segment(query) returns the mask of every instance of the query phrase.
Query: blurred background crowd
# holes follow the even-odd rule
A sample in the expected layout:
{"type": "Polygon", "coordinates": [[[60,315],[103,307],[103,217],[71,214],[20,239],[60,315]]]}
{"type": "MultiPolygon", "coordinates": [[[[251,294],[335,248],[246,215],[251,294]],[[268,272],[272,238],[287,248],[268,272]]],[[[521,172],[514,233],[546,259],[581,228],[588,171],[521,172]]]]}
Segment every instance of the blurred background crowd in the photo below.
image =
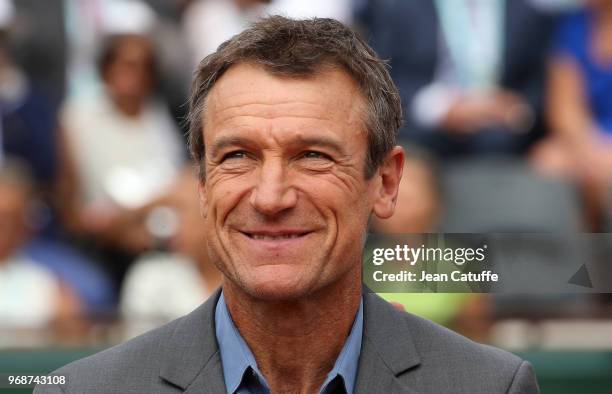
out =
{"type": "MultiPolygon", "coordinates": [[[[390,219],[374,221],[372,231],[383,233],[612,232],[612,0],[4,0],[0,2],[0,348],[110,345],[191,311],[220,285],[220,275],[209,262],[201,240],[196,178],[186,150],[184,116],[191,77],[198,62],[224,41],[267,13],[299,18],[332,17],[355,27],[388,64],[402,97],[405,123],[398,136],[408,153],[396,214],[390,219]]],[[[536,298],[446,294],[386,294],[386,298],[477,339],[510,348],[612,349],[612,304],[606,295],[536,298]]]]}

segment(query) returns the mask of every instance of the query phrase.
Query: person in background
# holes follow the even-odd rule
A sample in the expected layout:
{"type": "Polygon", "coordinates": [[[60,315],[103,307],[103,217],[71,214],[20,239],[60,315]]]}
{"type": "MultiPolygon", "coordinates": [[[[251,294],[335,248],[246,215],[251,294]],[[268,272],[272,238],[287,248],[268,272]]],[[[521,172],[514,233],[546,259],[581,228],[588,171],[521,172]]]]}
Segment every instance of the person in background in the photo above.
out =
{"type": "Polygon", "coordinates": [[[48,270],[38,263],[33,261],[25,254],[23,249],[32,235],[31,222],[31,211],[34,191],[33,180],[23,162],[13,158],[6,158],[0,166],[0,330],[15,329],[44,329],[53,324],[67,325],[78,319],[81,312],[80,302],[71,289],[62,283],[48,270]]]}
{"type": "Polygon", "coordinates": [[[109,35],[120,34],[145,34],[150,37],[154,37],[160,76],[159,85],[156,90],[159,95],[168,106],[176,125],[180,128],[184,113],[183,105],[188,93],[191,65],[189,61],[189,52],[187,46],[182,44],[182,30],[180,26],[182,15],[190,0],[55,0],[62,3],[64,26],[64,35],[66,43],[66,75],[68,96],[72,98],[97,94],[102,88],[97,65],[98,52],[100,47],[109,35]]]}
{"type": "MultiPolygon", "coordinates": [[[[0,164],[5,156],[12,156],[26,162],[37,184],[43,193],[45,205],[50,209],[53,191],[56,186],[58,165],[59,159],[57,153],[56,119],[55,114],[46,98],[31,82],[28,77],[14,59],[12,48],[12,26],[15,16],[14,4],[7,0],[0,0],[0,164]]],[[[51,227],[50,223],[45,224],[51,227]]]]}
{"type": "MultiPolygon", "coordinates": [[[[371,229],[374,233],[392,235],[423,234],[436,232],[443,212],[443,204],[439,181],[438,165],[430,153],[404,143],[406,154],[402,178],[399,188],[396,207],[394,215],[387,219],[373,218],[371,229]]],[[[463,293],[416,293],[382,293],[380,296],[400,308],[451,328],[475,340],[484,341],[488,339],[491,322],[491,308],[488,296],[463,293]]]]}
{"type": "Polygon", "coordinates": [[[544,62],[553,24],[552,14],[544,12],[528,0],[421,0],[405,1],[369,0],[360,12],[362,24],[373,46],[382,57],[390,60],[392,76],[401,93],[406,121],[399,134],[404,138],[421,145],[443,158],[489,154],[520,154],[543,129],[539,117],[542,107],[544,62]]]}
{"type": "Polygon", "coordinates": [[[553,133],[547,140],[534,148],[533,156],[535,167],[546,174],[574,179],[581,187],[585,202],[587,228],[593,231],[601,231],[603,211],[606,196],[611,196],[610,185],[612,178],[612,2],[605,0],[588,0],[585,8],[566,16],[560,23],[556,36],[554,50],[550,59],[547,102],[547,114],[553,133]]]}
{"type": "Polygon", "coordinates": [[[184,163],[183,146],[166,107],[155,98],[154,91],[157,80],[155,53],[152,42],[143,33],[116,34],[109,36],[100,56],[99,69],[105,87],[100,93],[88,98],[78,97],[66,103],[62,117],[62,125],[66,138],[66,152],[72,163],[65,176],[75,180],[73,198],[66,203],[68,221],[74,233],[92,241],[109,263],[111,272],[118,284],[134,256],[152,247],[154,240],[145,225],[145,219],[151,208],[171,190],[170,186],[181,173],[184,163]]]}
{"type": "MultiPolygon", "coordinates": [[[[179,317],[192,311],[211,295],[221,284],[221,274],[209,260],[208,253],[200,230],[203,225],[197,195],[197,176],[193,174],[182,178],[175,188],[177,192],[167,202],[165,210],[169,208],[175,212],[167,211],[176,220],[175,224],[165,225],[172,230],[166,234],[166,250],[147,253],[132,265],[126,276],[121,294],[120,307],[122,319],[126,326],[126,337],[132,337],[179,317]]],[[[173,222],[172,217],[166,224],[173,222]]]]}
{"type": "Polygon", "coordinates": [[[43,265],[73,289],[82,303],[88,315],[97,315],[105,312],[113,301],[113,291],[109,280],[93,261],[77,251],[66,239],[61,216],[62,209],[70,193],[69,178],[61,176],[65,165],[62,149],[62,134],[58,132],[56,112],[39,85],[27,75],[15,58],[14,48],[16,44],[14,23],[16,16],[12,1],[0,0],[0,166],[5,156],[20,160],[32,174],[35,191],[31,204],[30,238],[21,251],[31,259],[43,265]]]}

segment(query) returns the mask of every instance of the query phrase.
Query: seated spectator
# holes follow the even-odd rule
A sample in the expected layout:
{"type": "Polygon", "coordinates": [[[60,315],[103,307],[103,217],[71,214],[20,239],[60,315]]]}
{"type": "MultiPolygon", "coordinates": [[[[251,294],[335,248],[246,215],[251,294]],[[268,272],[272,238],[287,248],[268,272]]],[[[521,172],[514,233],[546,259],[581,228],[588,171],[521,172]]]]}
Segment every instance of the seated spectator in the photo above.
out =
{"type": "Polygon", "coordinates": [[[58,281],[52,273],[33,261],[22,251],[30,236],[29,215],[33,199],[31,179],[25,167],[12,160],[5,160],[0,167],[0,329],[43,329],[53,323],[63,323],[78,318],[81,308],[80,303],[71,290],[58,281]]]}
{"type": "Polygon", "coordinates": [[[454,1],[434,0],[389,1],[385,0],[369,0],[362,17],[364,26],[373,46],[381,57],[390,60],[392,76],[400,91],[405,109],[405,126],[400,130],[401,136],[423,146],[442,157],[488,154],[521,154],[542,129],[539,120],[542,104],[543,69],[553,18],[535,7],[530,0],[458,0],[454,1]]]}
{"type": "Polygon", "coordinates": [[[54,111],[44,95],[31,82],[20,66],[16,63],[11,49],[12,37],[11,26],[14,16],[13,2],[5,0],[0,0],[0,164],[5,156],[12,156],[25,162],[35,178],[36,185],[41,192],[41,206],[45,207],[46,217],[39,225],[48,233],[57,233],[57,228],[52,211],[58,179],[57,175],[59,163],[57,152],[56,117],[54,111]]]}
{"type": "Polygon", "coordinates": [[[553,133],[549,139],[535,148],[533,157],[537,168],[548,174],[569,177],[577,181],[582,187],[586,207],[587,225],[592,232],[600,229],[602,212],[606,194],[610,192],[610,182],[612,178],[612,2],[604,0],[590,0],[585,9],[567,16],[560,24],[556,37],[554,51],[550,62],[547,107],[548,117],[553,133]]]}
{"type": "Polygon", "coordinates": [[[50,270],[72,289],[76,292],[88,314],[95,314],[106,309],[111,302],[112,296],[109,282],[94,264],[65,242],[61,224],[57,214],[60,207],[64,205],[67,179],[59,175],[63,167],[62,161],[63,157],[59,149],[61,136],[57,131],[56,114],[45,97],[14,60],[12,48],[13,38],[11,24],[14,15],[11,1],[0,0],[0,166],[6,156],[20,160],[32,174],[35,190],[35,198],[32,202],[33,212],[30,225],[31,237],[21,252],[30,259],[50,270]]]}
{"type": "Polygon", "coordinates": [[[105,89],[94,97],[69,101],[64,108],[62,123],[65,132],[68,151],[73,162],[72,174],[76,179],[76,188],[72,200],[65,203],[70,213],[69,217],[72,228],[77,234],[95,241],[95,244],[114,265],[110,269],[116,280],[120,280],[132,256],[152,247],[153,239],[146,229],[144,219],[156,200],[163,197],[182,169],[184,158],[184,152],[180,138],[165,106],[155,99],[156,71],[155,53],[152,44],[143,34],[116,34],[109,38],[100,58],[100,71],[105,89]]]}
{"type": "Polygon", "coordinates": [[[184,178],[176,188],[176,192],[165,208],[171,216],[164,222],[149,224],[153,226],[160,226],[158,230],[152,228],[151,231],[163,237],[159,230],[171,228],[175,231],[164,234],[167,241],[168,250],[149,253],[140,258],[128,271],[121,295],[120,307],[122,319],[126,324],[127,336],[131,337],[186,314],[197,307],[214,292],[221,283],[221,275],[208,258],[201,231],[202,222],[197,195],[197,180],[195,175],[184,178]],[[169,223],[176,220],[176,226],[169,223]]]}

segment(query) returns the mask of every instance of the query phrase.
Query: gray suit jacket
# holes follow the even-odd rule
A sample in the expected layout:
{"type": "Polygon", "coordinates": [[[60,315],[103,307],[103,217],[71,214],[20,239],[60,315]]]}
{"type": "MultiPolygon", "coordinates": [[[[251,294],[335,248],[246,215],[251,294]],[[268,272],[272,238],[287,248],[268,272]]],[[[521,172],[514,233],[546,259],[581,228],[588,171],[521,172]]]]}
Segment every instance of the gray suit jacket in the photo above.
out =
{"type": "MultiPolygon", "coordinates": [[[[534,373],[530,364],[507,352],[491,347],[475,343],[453,332],[421,318],[399,311],[374,294],[366,293],[364,297],[364,331],[355,392],[360,394],[439,393],[537,393],[538,389],[534,373]]],[[[61,387],[37,387],[34,393],[205,393],[224,394],[225,390],[220,355],[215,335],[214,311],[219,292],[193,312],[166,325],[122,344],[68,365],[53,373],[67,375],[68,384],[61,387]]]]}

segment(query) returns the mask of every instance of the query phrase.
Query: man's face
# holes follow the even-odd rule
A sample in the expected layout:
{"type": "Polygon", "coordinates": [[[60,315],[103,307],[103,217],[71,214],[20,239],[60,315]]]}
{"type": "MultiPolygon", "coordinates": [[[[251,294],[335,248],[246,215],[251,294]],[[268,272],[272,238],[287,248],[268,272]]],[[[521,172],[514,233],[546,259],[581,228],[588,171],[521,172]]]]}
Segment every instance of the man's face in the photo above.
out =
{"type": "Polygon", "coordinates": [[[258,66],[247,64],[239,64],[230,68],[215,85],[207,98],[205,114],[206,178],[200,188],[203,213],[206,217],[205,234],[212,259],[230,282],[255,297],[269,299],[287,299],[298,298],[342,280],[359,282],[362,246],[369,216],[375,206],[381,206],[381,176],[375,176],[367,181],[364,176],[367,142],[363,121],[364,102],[356,84],[347,74],[339,70],[327,70],[313,77],[300,79],[274,76],[258,66]]]}

